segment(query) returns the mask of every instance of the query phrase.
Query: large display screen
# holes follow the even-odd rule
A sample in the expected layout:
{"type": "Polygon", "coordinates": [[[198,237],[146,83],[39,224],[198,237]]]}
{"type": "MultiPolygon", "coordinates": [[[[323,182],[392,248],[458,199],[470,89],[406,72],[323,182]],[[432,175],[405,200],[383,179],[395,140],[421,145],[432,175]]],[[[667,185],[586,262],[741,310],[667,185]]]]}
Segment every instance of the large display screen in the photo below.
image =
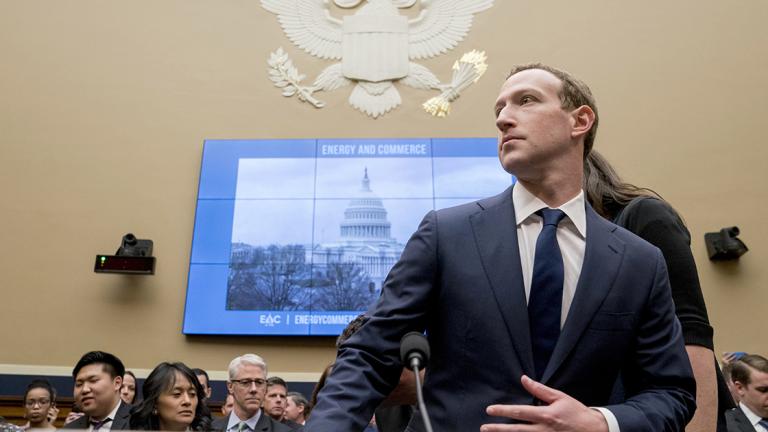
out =
{"type": "Polygon", "coordinates": [[[369,308],[379,296],[384,280],[424,215],[430,210],[452,206],[500,193],[515,180],[498,165],[496,138],[455,139],[207,140],[204,146],[191,255],[183,330],[187,334],[248,335],[338,335],[351,319],[369,308]]]}

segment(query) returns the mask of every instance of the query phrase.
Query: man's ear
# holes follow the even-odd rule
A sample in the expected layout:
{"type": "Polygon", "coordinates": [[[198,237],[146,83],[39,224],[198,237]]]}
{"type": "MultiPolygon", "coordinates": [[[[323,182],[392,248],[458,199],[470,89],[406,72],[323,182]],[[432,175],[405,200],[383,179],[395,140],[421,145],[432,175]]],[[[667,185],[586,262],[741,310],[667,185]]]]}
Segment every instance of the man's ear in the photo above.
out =
{"type": "Polygon", "coordinates": [[[122,386],[123,377],[119,376],[115,376],[114,380],[113,378],[113,383],[115,387],[118,392],[121,390],[122,386]]]}
{"type": "Polygon", "coordinates": [[[571,111],[572,125],[572,137],[575,138],[586,135],[593,126],[595,119],[595,113],[588,105],[583,105],[571,111]]]}
{"type": "Polygon", "coordinates": [[[742,382],[737,380],[733,380],[732,382],[738,393],[741,395],[746,391],[746,387],[742,382]]]}
{"type": "Polygon", "coordinates": [[[233,384],[230,380],[226,381],[226,386],[229,394],[233,395],[234,394],[233,389],[233,384]]]}

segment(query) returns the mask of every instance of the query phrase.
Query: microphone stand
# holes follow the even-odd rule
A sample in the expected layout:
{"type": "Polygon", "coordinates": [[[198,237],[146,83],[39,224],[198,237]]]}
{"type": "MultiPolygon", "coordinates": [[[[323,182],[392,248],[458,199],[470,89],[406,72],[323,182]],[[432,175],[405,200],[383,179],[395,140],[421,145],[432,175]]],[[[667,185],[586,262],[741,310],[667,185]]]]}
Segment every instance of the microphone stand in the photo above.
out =
{"type": "Polygon", "coordinates": [[[425,428],[426,432],[433,432],[425,403],[423,398],[422,385],[419,371],[420,359],[416,356],[411,359],[411,367],[415,375],[416,382],[417,396],[418,403],[419,409],[425,428]]]}

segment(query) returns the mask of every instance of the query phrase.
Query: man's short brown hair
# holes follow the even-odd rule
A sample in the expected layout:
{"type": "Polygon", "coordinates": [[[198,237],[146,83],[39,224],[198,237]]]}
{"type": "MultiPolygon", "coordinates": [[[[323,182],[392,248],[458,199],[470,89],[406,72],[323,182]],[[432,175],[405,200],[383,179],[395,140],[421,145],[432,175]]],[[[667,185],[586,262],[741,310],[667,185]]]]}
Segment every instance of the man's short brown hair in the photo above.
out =
{"type": "Polygon", "coordinates": [[[597,131],[599,118],[598,111],[595,99],[589,87],[583,82],[567,72],[541,63],[527,63],[529,64],[516,65],[512,67],[507,79],[519,72],[532,69],[538,69],[546,71],[557,77],[562,83],[562,88],[559,96],[562,103],[562,108],[572,110],[584,105],[589,106],[593,111],[595,116],[593,125],[586,135],[584,141],[584,159],[588,156],[592,149],[597,131]]]}
{"type": "Polygon", "coordinates": [[[768,359],[765,358],[759,355],[752,354],[748,354],[731,363],[731,380],[734,382],[738,381],[744,385],[747,385],[751,382],[751,368],[764,373],[768,373],[768,359]]]}

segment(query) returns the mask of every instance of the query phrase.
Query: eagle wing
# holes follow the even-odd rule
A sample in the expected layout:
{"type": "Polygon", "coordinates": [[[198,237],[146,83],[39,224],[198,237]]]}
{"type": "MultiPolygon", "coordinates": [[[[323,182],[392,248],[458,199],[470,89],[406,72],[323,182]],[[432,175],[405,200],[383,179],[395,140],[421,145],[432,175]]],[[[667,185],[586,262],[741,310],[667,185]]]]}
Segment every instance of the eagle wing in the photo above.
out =
{"type": "Polygon", "coordinates": [[[325,59],[342,59],[342,36],[341,21],[332,17],[328,9],[328,2],[321,0],[261,0],[262,6],[267,10],[278,15],[278,19],[286,35],[294,44],[315,56],[325,59]]]}
{"type": "Polygon", "coordinates": [[[455,47],[466,35],[471,27],[474,14],[489,8],[493,5],[493,0],[435,0],[423,10],[419,16],[410,22],[409,39],[409,57],[413,60],[433,57],[443,53],[455,47]]]}

